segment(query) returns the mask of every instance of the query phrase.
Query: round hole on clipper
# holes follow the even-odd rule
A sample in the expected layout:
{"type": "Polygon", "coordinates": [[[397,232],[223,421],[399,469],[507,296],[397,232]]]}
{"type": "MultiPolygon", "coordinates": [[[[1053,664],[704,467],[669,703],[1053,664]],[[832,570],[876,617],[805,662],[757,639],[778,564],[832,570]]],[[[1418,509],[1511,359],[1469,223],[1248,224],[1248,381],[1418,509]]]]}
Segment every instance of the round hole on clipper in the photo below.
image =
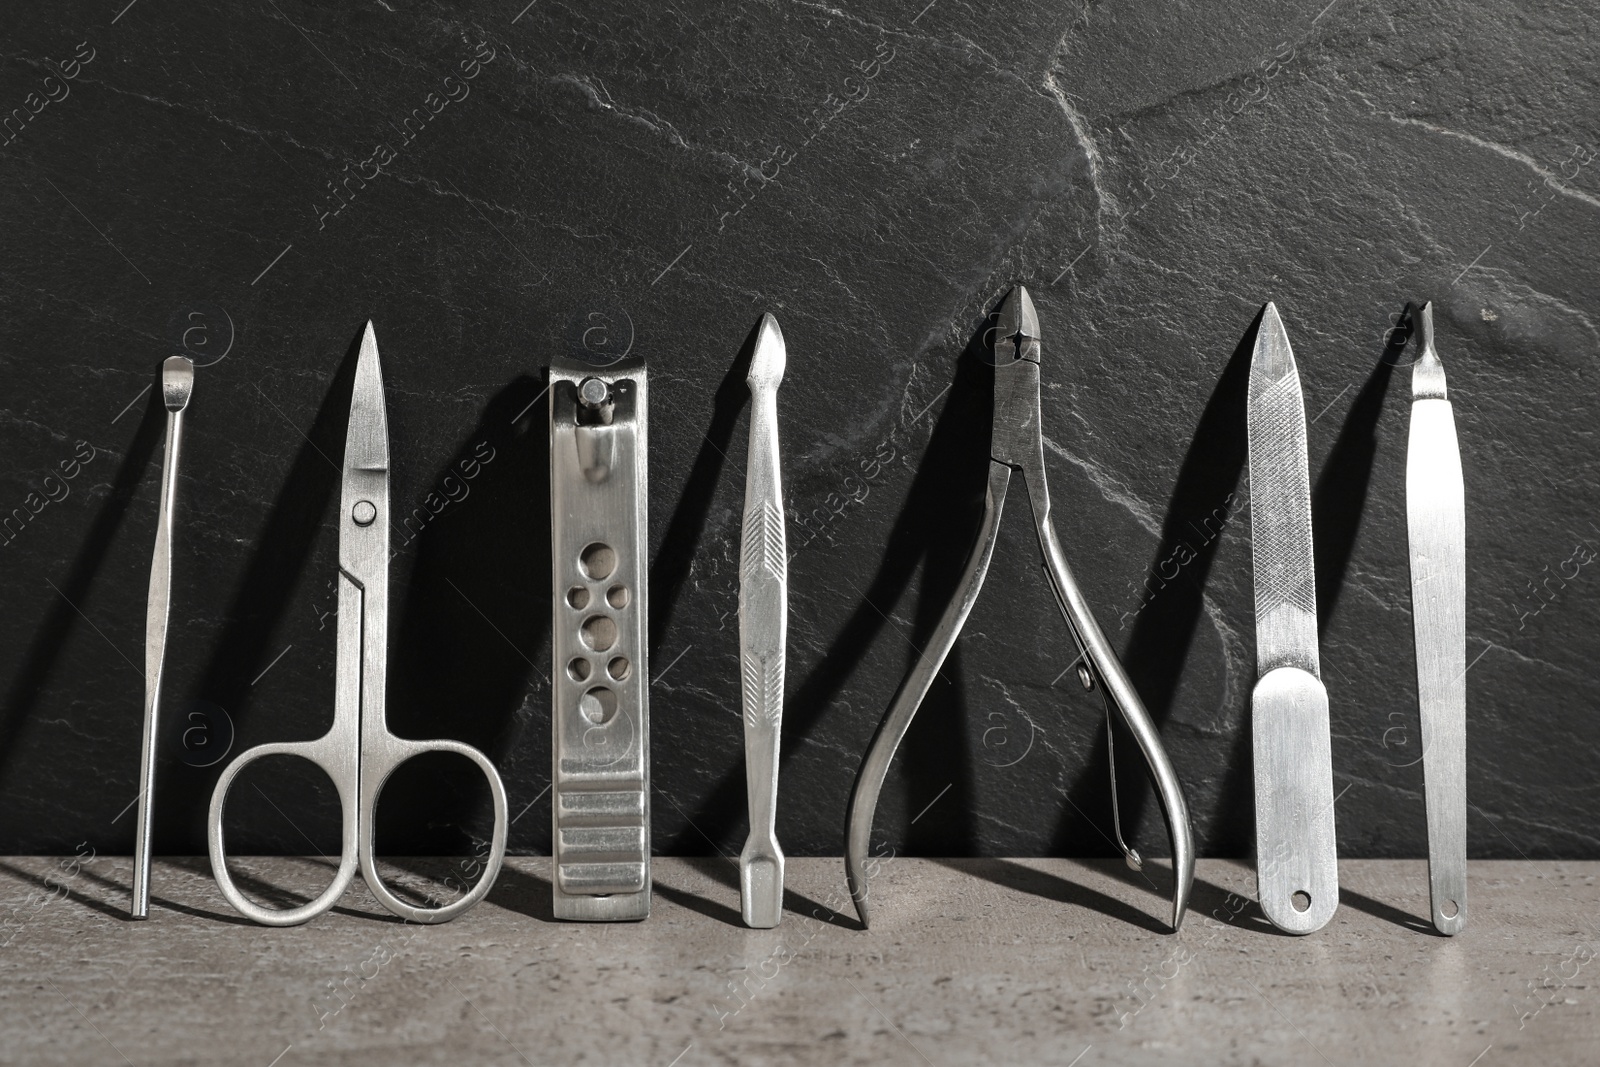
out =
{"type": "Polygon", "coordinates": [[[568,675],[575,681],[584,682],[589,678],[592,670],[591,664],[584,658],[573,658],[567,666],[568,675]]]}
{"type": "Polygon", "coordinates": [[[615,621],[608,617],[596,615],[586,620],[581,627],[581,636],[584,643],[592,650],[602,652],[614,647],[619,633],[615,621]]]}
{"type": "Polygon", "coordinates": [[[586,720],[596,725],[603,725],[615,715],[618,701],[615,692],[603,686],[597,686],[586,691],[579,701],[579,710],[586,720]]]}
{"type": "Polygon", "coordinates": [[[631,672],[631,664],[627,658],[619,656],[610,660],[608,667],[608,672],[613,679],[619,681],[627,679],[631,672]]]}
{"type": "Polygon", "coordinates": [[[1441,914],[1447,919],[1454,919],[1459,913],[1459,906],[1455,900],[1446,900],[1441,907],[1441,914]]]}
{"type": "Polygon", "coordinates": [[[569,591],[566,598],[569,605],[575,609],[582,610],[588,606],[590,598],[588,590],[580,586],[574,586],[569,591]]]}
{"type": "Polygon", "coordinates": [[[603,580],[612,574],[616,566],[616,553],[611,547],[603,543],[597,542],[585,547],[580,554],[580,566],[584,574],[591,580],[603,580]]]}
{"type": "Polygon", "coordinates": [[[614,585],[607,591],[606,598],[611,608],[620,610],[626,607],[629,601],[629,592],[626,586],[620,585],[614,585]]]}
{"type": "Polygon", "coordinates": [[[1294,909],[1298,912],[1306,912],[1311,907],[1311,898],[1309,894],[1303,890],[1294,892],[1291,896],[1291,903],[1294,909]]]}

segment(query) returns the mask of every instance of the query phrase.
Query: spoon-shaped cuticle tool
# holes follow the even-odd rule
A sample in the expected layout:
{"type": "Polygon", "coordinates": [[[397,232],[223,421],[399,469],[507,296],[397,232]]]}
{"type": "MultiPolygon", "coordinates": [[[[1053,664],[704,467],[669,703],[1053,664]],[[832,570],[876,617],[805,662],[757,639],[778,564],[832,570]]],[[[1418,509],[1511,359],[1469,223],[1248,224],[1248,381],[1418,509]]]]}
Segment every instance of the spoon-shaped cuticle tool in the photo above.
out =
{"type": "Polygon", "coordinates": [[[131,917],[142,920],[148,916],[153,798],[159,707],[170,601],[173,516],[184,413],[192,393],[195,367],[189,358],[174,355],[164,361],[162,369],[162,395],[168,415],[157,529],[147,604],[145,698],[135,850],[135,863],[131,917]]]}

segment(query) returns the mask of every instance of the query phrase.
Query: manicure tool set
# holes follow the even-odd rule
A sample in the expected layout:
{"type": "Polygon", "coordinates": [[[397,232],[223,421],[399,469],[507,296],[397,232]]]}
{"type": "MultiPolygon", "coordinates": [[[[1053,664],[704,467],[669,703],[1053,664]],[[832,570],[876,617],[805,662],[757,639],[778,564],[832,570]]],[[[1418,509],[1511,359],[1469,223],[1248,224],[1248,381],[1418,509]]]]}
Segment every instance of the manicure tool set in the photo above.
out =
{"type": "MultiPolygon", "coordinates": [[[[378,902],[405,920],[433,924],[457,917],[488,894],[503,863],[508,825],[506,792],[493,762],[476,748],[451,740],[413,741],[390,734],[386,721],[390,530],[388,428],[376,336],[368,322],[359,348],[341,473],[334,725],[316,741],[262,744],[233,759],[215,785],[206,825],[211,866],[223,895],[243,916],[274,927],[302,923],[333,907],[359,871],[378,902]],[[243,895],[228,867],[222,814],[230,788],[247,765],[280,754],[298,756],[320,767],[334,783],[343,819],[337,874],[320,896],[298,907],[268,908],[243,895]],[[487,779],[493,810],[491,840],[477,881],[450,902],[387,885],[376,870],[374,814],[383,785],[402,762],[429,752],[452,752],[473,762],[487,779]]],[[[650,913],[649,674],[647,660],[647,373],[644,359],[627,358],[602,367],[556,359],[550,368],[548,393],[552,575],[552,898],[555,918],[585,921],[641,920],[650,913]]],[[[1247,424],[1258,677],[1251,698],[1258,892],[1265,917],[1283,931],[1304,935],[1325,926],[1338,906],[1328,693],[1321,679],[1304,404],[1294,356],[1281,317],[1270,303],[1262,312],[1248,379],[1247,424]]],[[[1026,491],[1047,583],[1065,622],[1081,687],[1099,694],[1105,713],[1114,834],[1129,867],[1141,871],[1145,861],[1123,838],[1117,794],[1113,714],[1132,735],[1160,801],[1171,845],[1171,929],[1182,925],[1194,877],[1195,852],[1188,805],[1160,733],[1077,584],[1052,520],[1044,457],[1042,329],[1030,295],[1019,285],[1003,299],[992,334],[994,392],[984,513],[957,586],[926,648],[901,683],[861,763],[847,809],[844,870],[863,927],[871,917],[868,853],[877,803],[894,755],[983,589],[1013,475],[1026,491]]],[[[1431,304],[1411,311],[1415,359],[1406,485],[1410,572],[1424,769],[1433,925],[1442,934],[1458,933],[1466,923],[1465,762],[1465,520],[1461,464],[1443,366],[1434,347],[1431,304]]],[[[785,858],[775,834],[788,611],[787,551],[777,412],[787,353],[777,321],[769,313],[758,323],[747,377],[751,406],[739,569],[739,654],[749,833],[738,861],[742,920],[752,928],[776,927],[783,911],[785,858]]],[[[148,915],[157,728],[170,601],[178,458],[196,370],[188,359],[172,356],[161,371],[168,428],[147,614],[146,683],[132,917],[148,915]]]]}

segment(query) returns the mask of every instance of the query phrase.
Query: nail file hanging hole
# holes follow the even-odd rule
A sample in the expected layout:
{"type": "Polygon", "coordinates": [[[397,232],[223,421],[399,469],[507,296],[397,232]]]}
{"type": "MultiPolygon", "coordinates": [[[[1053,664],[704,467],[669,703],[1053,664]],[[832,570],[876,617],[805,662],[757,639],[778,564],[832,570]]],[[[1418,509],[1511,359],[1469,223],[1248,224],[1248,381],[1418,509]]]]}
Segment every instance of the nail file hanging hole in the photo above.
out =
{"type": "Polygon", "coordinates": [[[581,629],[581,635],[584,642],[591,649],[601,652],[608,650],[616,644],[619,631],[614,620],[606,616],[591,616],[584,622],[581,629]]]}
{"type": "Polygon", "coordinates": [[[607,601],[612,608],[620,610],[626,607],[629,601],[629,592],[626,586],[620,585],[614,585],[607,592],[606,597],[607,601]]]}
{"type": "Polygon", "coordinates": [[[616,553],[610,546],[599,542],[585,546],[580,555],[580,566],[586,576],[592,580],[599,581],[608,578],[616,568],[616,553]]]}
{"type": "Polygon", "coordinates": [[[602,725],[609,721],[615,714],[618,702],[615,692],[603,686],[597,686],[586,691],[579,701],[579,709],[584,718],[595,725],[602,725]]]}
{"type": "Polygon", "coordinates": [[[1311,898],[1309,894],[1304,891],[1295,891],[1291,897],[1291,903],[1295,910],[1302,913],[1308,911],[1311,905],[1311,898]]]}
{"type": "Polygon", "coordinates": [[[1444,917],[1448,919],[1454,919],[1459,913],[1459,907],[1456,901],[1452,900],[1446,900],[1441,908],[1441,912],[1444,917]]]}
{"type": "Polygon", "coordinates": [[[619,656],[610,660],[607,671],[614,680],[621,681],[627,679],[631,672],[631,664],[627,658],[619,656]]]}
{"type": "Polygon", "coordinates": [[[1077,674],[1081,685],[1087,691],[1093,689],[1093,676],[1088,667],[1084,664],[1080,664],[1077,669],[1077,674]]]}
{"type": "Polygon", "coordinates": [[[589,678],[592,670],[591,664],[584,658],[574,658],[569,663],[567,668],[569,676],[575,681],[584,682],[589,678]]]}
{"type": "Polygon", "coordinates": [[[588,590],[580,586],[573,586],[567,594],[567,602],[574,609],[581,610],[587,607],[590,599],[588,590]]]}

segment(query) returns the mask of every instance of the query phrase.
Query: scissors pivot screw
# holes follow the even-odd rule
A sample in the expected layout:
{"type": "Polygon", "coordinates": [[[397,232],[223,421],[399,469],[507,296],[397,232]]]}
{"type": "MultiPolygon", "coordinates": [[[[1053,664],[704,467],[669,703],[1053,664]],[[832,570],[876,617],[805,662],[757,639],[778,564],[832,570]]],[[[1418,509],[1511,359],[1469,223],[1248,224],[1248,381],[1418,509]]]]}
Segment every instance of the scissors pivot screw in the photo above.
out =
{"type": "Polygon", "coordinates": [[[356,503],[352,510],[353,521],[359,526],[365,527],[371,524],[376,518],[376,508],[370,501],[362,500],[356,503]]]}

